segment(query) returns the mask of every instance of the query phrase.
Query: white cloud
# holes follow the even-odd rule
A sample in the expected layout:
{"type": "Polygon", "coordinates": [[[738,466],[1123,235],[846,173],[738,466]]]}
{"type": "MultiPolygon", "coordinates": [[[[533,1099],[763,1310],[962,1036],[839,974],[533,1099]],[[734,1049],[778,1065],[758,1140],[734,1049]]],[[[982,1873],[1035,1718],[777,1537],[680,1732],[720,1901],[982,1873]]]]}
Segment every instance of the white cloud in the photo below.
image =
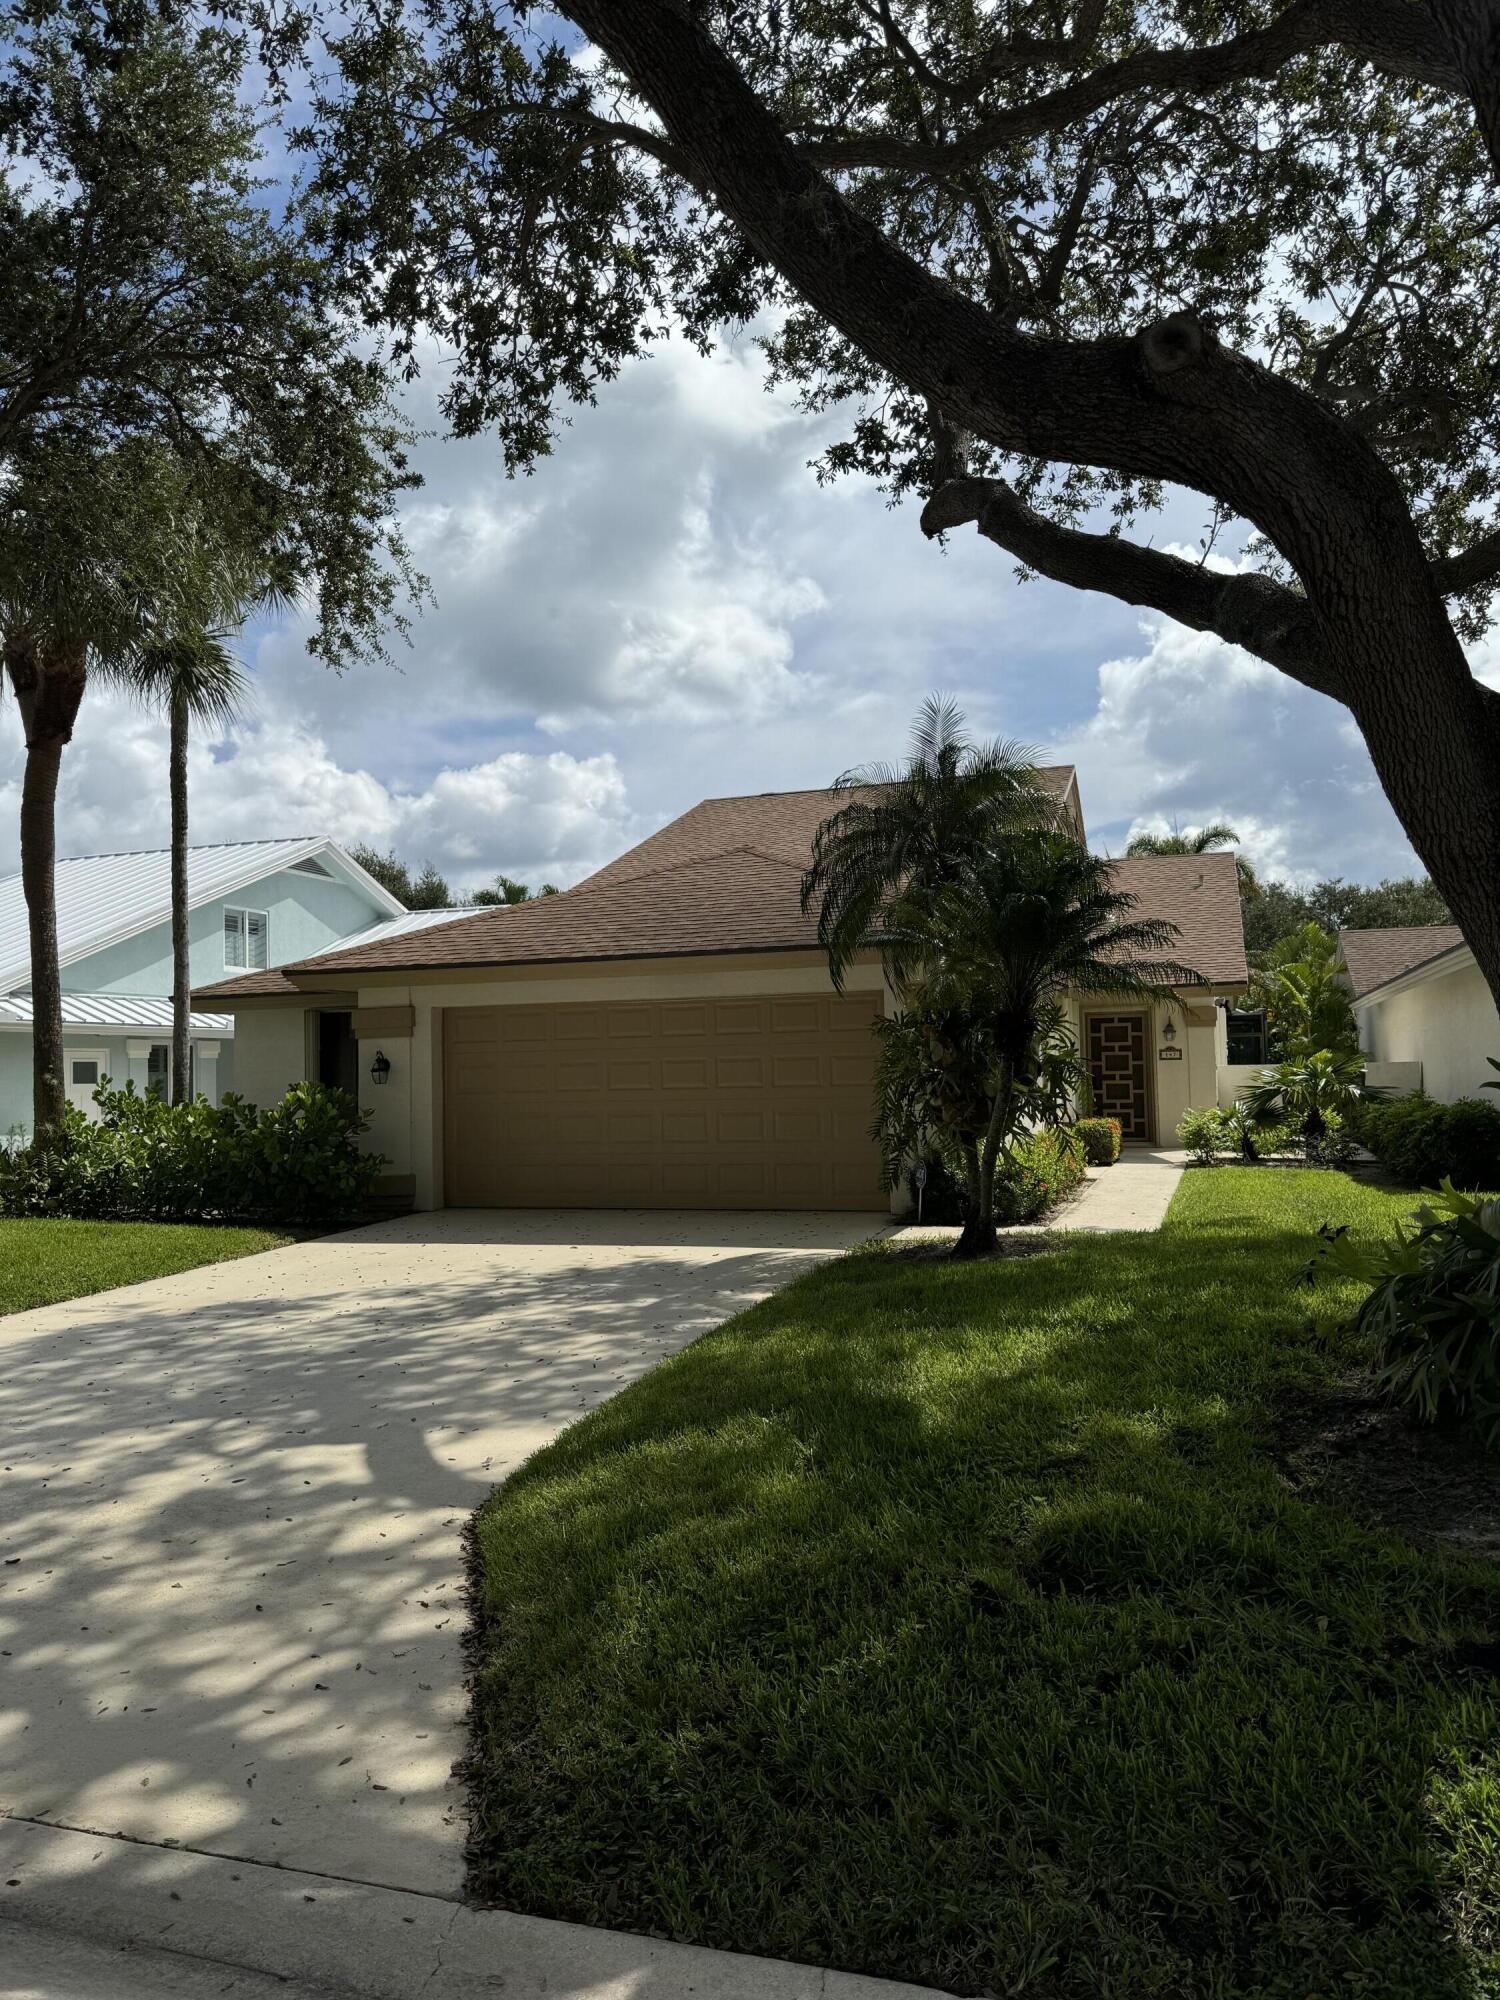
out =
{"type": "MultiPolygon", "coordinates": [[[[190,761],[191,836],[199,842],[327,832],[347,846],[367,842],[416,862],[432,861],[459,892],[478,886],[500,871],[529,880],[575,881],[615,854],[637,834],[619,766],[608,753],[580,759],[565,751],[507,752],[467,767],[440,769],[422,789],[388,783],[367,769],[340,765],[325,741],[291,722],[253,722],[228,738],[194,743],[190,761]]],[[[162,845],[168,837],[165,733],[160,723],[132,705],[97,691],[87,699],[75,740],[65,754],[58,809],[59,851],[66,854],[162,845]]],[[[0,784],[0,872],[17,866],[18,775],[0,784]]]]}
{"type": "MultiPolygon", "coordinates": [[[[197,838],[316,830],[393,847],[467,885],[498,871],[570,882],[661,821],[707,795],[824,784],[852,764],[901,755],[916,704],[934,688],[957,696],[976,732],[1005,735],[1079,764],[1085,810],[1097,838],[1117,851],[1138,826],[1228,818],[1272,872],[1373,876],[1413,864],[1348,716],[1240,652],[1102,597],[1014,579],[1009,560],[971,532],[929,545],[910,506],[894,509],[858,481],[821,488],[808,468],[828,430],[763,388],[759,352],[747,338],[706,359],[678,342],[633,365],[569,426],[531,479],[507,480],[491,443],[430,440],[418,453],[427,484],[408,507],[408,531],[438,595],[393,669],[371,664],[336,677],[308,657],[294,622],[249,634],[255,710],[223,746],[195,750],[192,794],[197,838]]],[[[59,836],[63,851],[152,843],[166,837],[165,752],[160,724],[93,689],[66,760],[59,836]]],[[[20,766],[18,734],[0,715],[0,867],[13,866],[20,766]]],[[[1191,555],[1202,503],[1185,498],[1158,527],[1157,541],[1191,555]]],[[[1476,652],[1476,668],[1500,685],[1500,651],[1493,640],[1476,652]]],[[[416,385],[413,421],[436,426],[430,386],[416,385]]]]}
{"type": "Polygon", "coordinates": [[[1078,765],[1083,801],[1095,839],[1118,852],[1134,832],[1226,820],[1241,834],[1244,850],[1262,872],[1301,880],[1333,875],[1372,880],[1383,874],[1410,872],[1417,864],[1375,777],[1367,752],[1348,713],[1331,701],[1298,686],[1268,665],[1216,638],[1151,615],[1141,621],[1141,650],[1106,661],[1098,670],[1098,705],[1084,724],[1062,739],[1061,752],[1078,765]]]}

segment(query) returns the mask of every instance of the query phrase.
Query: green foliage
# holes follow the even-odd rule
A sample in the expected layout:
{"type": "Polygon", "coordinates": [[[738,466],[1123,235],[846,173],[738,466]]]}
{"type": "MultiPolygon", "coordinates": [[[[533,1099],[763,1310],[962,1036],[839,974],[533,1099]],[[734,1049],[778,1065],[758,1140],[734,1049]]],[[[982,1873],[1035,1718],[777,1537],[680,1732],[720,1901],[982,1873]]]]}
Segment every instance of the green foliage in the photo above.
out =
{"type": "Polygon", "coordinates": [[[1088,1160],[1085,1142],[1075,1129],[1055,1128],[1031,1132],[1018,1139],[1003,1156],[994,1181],[994,1217],[998,1226],[1037,1222],[1085,1181],[1088,1160]]]}
{"type": "Polygon", "coordinates": [[[1415,1187],[1433,1188],[1445,1180],[1462,1189],[1500,1188],[1500,1111],[1487,1101],[1471,1097],[1443,1104],[1419,1092],[1386,1100],[1366,1100],[1359,1108],[1355,1125],[1359,1140],[1395,1178],[1415,1187]]]}
{"type": "Polygon", "coordinates": [[[410,911],[453,907],[455,900],[446,881],[431,863],[424,863],[415,876],[393,850],[383,854],[368,844],[362,844],[350,849],[351,858],[410,911]]]}
{"type": "Polygon", "coordinates": [[[1325,1112],[1323,1130],[1310,1145],[1301,1125],[1294,1120],[1278,1121],[1273,1115],[1257,1114],[1243,1101],[1227,1108],[1209,1107],[1188,1110],[1177,1130],[1195,1165],[1214,1166],[1226,1159],[1248,1166],[1291,1154],[1319,1166],[1341,1166],[1352,1156],[1356,1146],[1338,1111],[1325,1112]]]}
{"type": "Polygon", "coordinates": [[[897,987],[923,956],[921,946],[903,948],[908,931],[920,928],[937,897],[956,886],[969,887],[975,874],[1021,830],[1052,825],[1058,818],[1058,801],[1040,785],[1032,754],[1011,743],[974,744],[954,703],[929,695],[918,714],[908,760],[901,766],[864,766],[842,774],[834,788],[849,795],[817,829],[800,893],[804,911],[817,906],[818,935],[837,985],[860,949],[882,949],[897,987]]]}
{"type": "Polygon", "coordinates": [[[1122,1125],[1119,1119],[1093,1116],[1078,1119],[1073,1128],[1083,1143],[1086,1159],[1089,1165],[1110,1166],[1119,1158],[1123,1143],[1122,1125]]]}
{"type": "Polygon", "coordinates": [[[536,890],[521,882],[502,873],[496,876],[493,886],[480,888],[472,892],[467,901],[475,907],[518,905],[538,898],[553,896],[560,893],[554,884],[544,883],[536,890]]]}
{"type": "Polygon", "coordinates": [[[1452,923],[1452,914],[1429,878],[1386,879],[1372,887],[1330,878],[1303,892],[1275,879],[1261,883],[1259,896],[1241,901],[1246,948],[1255,963],[1290,933],[1314,923],[1327,934],[1346,929],[1389,928],[1452,923]]]}
{"type": "Polygon", "coordinates": [[[1349,989],[1336,958],[1336,940],[1314,923],[1308,923],[1278,939],[1264,955],[1252,975],[1245,1004],[1264,1009],[1272,1049],[1280,1058],[1297,1059],[1324,1050],[1353,1053],[1359,1045],[1349,989]]]}
{"type": "Polygon", "coordinates": [[[890,1183],[908,1160],[937,1144],[950,1172],[963,1178],[973,1225],[957,1247],[961,1256],[989,1247],[996,1165],[1024,1128],[1068,1123],[1087,1094],[1087,1076],[1061,1005],[1068,993],[1161,996],[1167,985],[1193,981],[1195,973],[1166,955],[1176,927],[1134,916],[1135,899],[1118,888],[1111,864],[1088,853],[1036,785],[1030,766],[1006,745],[973,750],[953,706],[930,699],[920,714],[910,763],[900,772],[859,773],[847,782],[878,791],[852,799],[820,827],[803,887],[803,907],[819,904],[819,931],[836,982],[859,950],[878,950],[902,1008],[878,1026],[876,1133],[890,1183]]]}
{"type": "Polygon", "coordinates": [[[216,1107],[201,1099],[175,1106],[129,1083],[119,1090],[103,1086],[94,1095],[101,1117],[92,1123],[70,1105],[61,1144],[0,1153],[0,1215],[173,1222],[236,1221],[313,1228],[356,1220],[367,1214],[384,1159],[360,1150],[356,1141],[368,1122],[345,1094],[310,1083],[296,1084],[279,1103],[260,1110],[231,1093],[216,1107]]]}
{"type": "Polygon", "coordinates": [[[1220,1107],[1189,1108],[1177,1128],[1177,1135],[1191,1155],[1193,1164],[1200,1166],[1213,1166],[1224,1153],[1239,1150],[1229,1136],[1228,1124],[1229,1114],[1220,1107]]]}
{"type": "Polygon", "coordinates": [[[1500,1201],[1467,1195],[1446,1181],[1414,1214],[1415,1230],[1398,1223],[1390,1239],[1373,1247],[1351,1239],[1342,1227],[1323,1227],[1324,1249],[1308,1270],[1312,1278],[1324,1261],[1341,1276],[1372,1285],[1354,1320],[1356,1330],[1370,1343],[1378,1379],[1386,1391],[1426,1423],[1448,1418],[1473,1427],[1492,1448],[1500,1441],[1500,1201]]]}
{"type": "Polygon", "coordinates": [[[1255,1075],[1243,1089],[1241,1101],[1247,1115],[1257,1123],[1292,1122],[1312,1148],[1324,1137],[1333,1119],[1344,1120],[1355,1110],[1364,1075],[1363,1058],[1353,1053],[1322,1050],[1280,1063],[1255,1075]]]}
{"type": "Polygon", "coordinates": [[[385,629],[404,626],[403,598],[420,589],[394,516],[397,497],[415,482],[405,462],[409,433],[391,409],[386,371],[361,349],[329,264],[297,206],[275,216],[257,174],[261,155],[255,115],[239,102],[243,48],[233,34],[144,12],[124,23],[78,0],[10,15],[0,68],[0,230],[6,245],[6,284],[0,292],[0,594],[5,618],[44,651],[82,641],[109,658],[223,624],[222,607],[204,605],[194,577],[233,568],[282,601],[312,601],[312,647],[336,666],[382,649],[385,629]]]}

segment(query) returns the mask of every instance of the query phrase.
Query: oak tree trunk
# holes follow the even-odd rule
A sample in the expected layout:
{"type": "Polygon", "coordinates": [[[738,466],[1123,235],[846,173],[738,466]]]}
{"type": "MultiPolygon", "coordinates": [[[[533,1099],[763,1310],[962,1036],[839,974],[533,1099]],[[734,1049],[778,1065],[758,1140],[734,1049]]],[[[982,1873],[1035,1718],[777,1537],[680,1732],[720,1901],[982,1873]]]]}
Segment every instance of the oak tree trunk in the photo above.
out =
{"type": "Polygon", "coordinates": [[[62,1136],[66,1106],[62,1006],[55,897],[56,799],[63,748],[70,739],[86,684],[86,649],[81,644],[47,653],[24,636],[13,636],[4,643],[4,666],[20,711],[26,748],[20,820],[21,875],[28,917],[33,1025],[33,1144],[54,1146],[62,1136]]]}
{"type": "Polygon", "coordinates": [[[191,1091],[190,996],[188,916],[188,756],[189,718],[187,700],[181,691],[174,688],[170,703],[171,917],[173,976],[173,1007],[170,1098],[175,1105],[188,1102],[191,1091]]]}

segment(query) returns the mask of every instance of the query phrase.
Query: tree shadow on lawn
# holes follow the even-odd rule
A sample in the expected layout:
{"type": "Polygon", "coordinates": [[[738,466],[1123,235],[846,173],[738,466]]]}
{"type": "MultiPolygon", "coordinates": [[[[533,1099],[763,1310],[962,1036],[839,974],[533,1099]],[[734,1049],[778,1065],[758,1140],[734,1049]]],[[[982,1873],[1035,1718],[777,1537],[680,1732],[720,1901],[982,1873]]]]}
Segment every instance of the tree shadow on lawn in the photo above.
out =
{"type": "Polygon", "coordinates": [[[1056,1256],[976,1267],[915,1268],[878,1251],[828,1266],[671,1361],[540,1454],[480,1510],[476,1556],[480,1609],[471,1884],[482,1897],[514,1908],[930,1982],[963,1992],[1133,1996],[1361,1994],[1451,2000],[1481,1992],[1497,1915],[1496,1685],[1473,1664],[1500,1635],[1500,1570],[1423,1553],[1348,1514],[1292,1495],[1260,1447],[1272,1398],[1325,1380],[1330,1362],[1292,1285],[1310,1244],[1248,1212],[1217,1224],[1059,1245],[1056,1256]]]}

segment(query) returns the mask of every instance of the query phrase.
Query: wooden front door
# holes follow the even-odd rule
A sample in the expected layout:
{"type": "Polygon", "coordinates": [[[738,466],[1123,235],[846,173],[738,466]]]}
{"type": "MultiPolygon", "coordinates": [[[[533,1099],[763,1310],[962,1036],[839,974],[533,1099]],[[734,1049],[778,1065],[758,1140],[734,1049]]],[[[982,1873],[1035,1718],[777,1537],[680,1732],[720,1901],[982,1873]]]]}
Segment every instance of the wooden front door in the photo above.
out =
{"type": "Polygon", "coordinates": [[[1150,1142],[1153,1138],[1149,1088],[1147,1018],[1143,1013],[1089,1015],[1087,1025],[1087,1059],[1091,1076],[1095,1115],[1119,1119],[1124,1139],[1150,1142]]]}

